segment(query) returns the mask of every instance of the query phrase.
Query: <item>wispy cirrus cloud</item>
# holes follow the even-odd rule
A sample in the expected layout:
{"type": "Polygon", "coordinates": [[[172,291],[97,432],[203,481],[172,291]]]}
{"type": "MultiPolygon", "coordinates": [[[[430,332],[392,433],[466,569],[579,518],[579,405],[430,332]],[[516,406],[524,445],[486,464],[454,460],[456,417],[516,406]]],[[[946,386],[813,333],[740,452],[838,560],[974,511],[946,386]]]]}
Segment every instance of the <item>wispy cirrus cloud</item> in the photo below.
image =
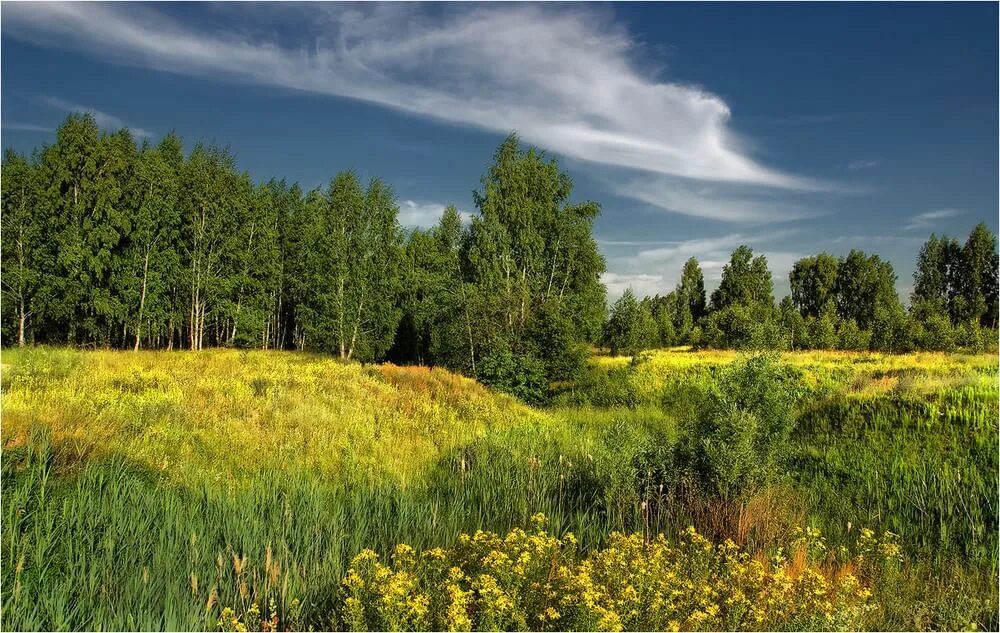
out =
{"type": "MultiPolygon", "coordinates": [[[[12,3],[4,8],[10,36],[45,45],[81,50],[112,61],[166,71],[274,86],[371,102],[417,115],[500,132],[517,130],[525,141],[578,160],[659,175],[667,186],[682,180],[734,184],[788,191],[824,189],[816,180],[766,166],[753,157],[729,125],[731,110],[723,99],[700,87],[660,79],[640,70],[633,61],[639,43],[604,10],[576,5],[571,8],[521,4],[423,8],[410,5],[258,5],[215,8],[231,19],[216,21],[216,26],[192,26],[146,6],[107,4],[12,3]]],[[[721,220],[767,220],[799,214],[790,208],[774,211],[724,198],[725,205],[705,204],[700,196],[675,193],[665,210],[721,220]]],[[[648,201],[652,196],[648,189],[662,184],[622,192],[648,201]]]]}
{"type": "Polygon", "coordinates": [[[962,213],[959,209],[945,208],[922,213],[912,216],[904,228],[904,230],[925,230],[933,228],[941,220],[956,217],[962,213]]]}
{"type": "Polygon", "coordinates": [[[120,118],[97,109],[75,103],[54,96],[43,96],[39,98],[46,105],[65,112],[86,112],[91,114],[99,127],[103,129],[113,130],[128,128],[132,135],[139,138],[150,138],[155,134],[142,128],[128,125],[120,118]]]}
{"type": "Polygon", "coordinates": [[[19,131],[23,131],[45,133],[49,133],[54,132],[54,128],[47,126],[9,121],[3,121],[1,127],[4,129],[19,131]]]}
{"type": "Polygon", "coordinates": [[[870,158],[868,159],[860,159],[854,160],[848,163],[847,168],[848,170],[853,172],[872,169],[882,164],[882,159],[870,158]]]}
{"type": "Polygon", "coordinates": [[[744,223],[764,223],[786,221],[818,216],[819,212],[804,203],[797,202],[795,192],[781,192],[777,194],[774,189],[727,183],[700,183],[678,178],[662,176],[636,178],[614,188],[617,193],[670,212],[721,221],[744,223]]]}

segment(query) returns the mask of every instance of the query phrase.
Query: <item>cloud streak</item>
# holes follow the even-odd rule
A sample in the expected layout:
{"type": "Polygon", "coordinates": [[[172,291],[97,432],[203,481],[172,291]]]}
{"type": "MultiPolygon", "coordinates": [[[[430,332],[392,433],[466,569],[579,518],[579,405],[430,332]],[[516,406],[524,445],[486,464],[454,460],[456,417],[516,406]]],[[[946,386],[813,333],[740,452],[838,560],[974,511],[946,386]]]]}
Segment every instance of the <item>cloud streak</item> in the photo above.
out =
{"type": "Polygon", "coordinates": [[[41,125],[13,122],[5,122],[2,123],[1,128],[16,131],[22,131],[46,133],[54,132],[54,128],[41,125]]]}
{"type": "Polygon", "coordinates": [[[956,217],[962,213],[956,209],[946,208],[917,214],[911,217],[909,223],[903,228],[906,230],[926,230],[932,228],[941,220],[956,217]]]}
{"type": "Polygon", "coordinates": [[[91,114],[99,127],[108,130],[115,130],[123,128],[128,128],[132,135],[139,138],[149,138],[155,135],[151,132],[138,127],[130,126],[118,117],[90,107],[74,103],[60,98],[49,96],[42,96],[41,101],[51,107],[67,112],[86,112],[91,114]]]}
{"type": "MultiPolygon", "coordinates": [[[[579,160],[679,178],[795,190],[818,189],[814,181],[768,167],[753,159],[729,128],[730,108],[720,97],[694,86],[659,80],[639,71],[631,61],[637,46],[628,33],[598,10],[527,5],[482,5],[462,8],[436,7],[430,12],[407,6],[289,6],[216,9],[234,14],[220,26],[195,28],[148,7],[101,4],[13,3],[5,7],[6,35],[44,45],[82,50],[111,61],[177,73],[217,77],[367,101],[416,115],[501,132],[517,129],[526,141],[579,160]],[[294,22],[294,28],[280,29],[281,22],[294,22]]],[[[769,216],[753,206],[733,207],[730,212],[706,216],[725,220],[744,212],[759,220],[769,216]]],[[[689,199],[670,207],[696,216],[708,213],[689,199]]]]}
{"type": "Polygon", "coordinates": [[[882,163],[881,159],[860,159],[851,161],[847,166],[847,169],[853,172],[871,169],[878,167],[882,163]]]}
{"type": "Polygon", "coordinates": [[[721,221],[743,223],[761,223],[787,221],[817,216],[818,212],[790,200],[790,192],[783,192],[781,198],[776,197],[773,190],[759,187],[724,183],[699,183],[683,179],[664,176],[639,178],[615,187],[615,192],[669,212],[721,221]]]}

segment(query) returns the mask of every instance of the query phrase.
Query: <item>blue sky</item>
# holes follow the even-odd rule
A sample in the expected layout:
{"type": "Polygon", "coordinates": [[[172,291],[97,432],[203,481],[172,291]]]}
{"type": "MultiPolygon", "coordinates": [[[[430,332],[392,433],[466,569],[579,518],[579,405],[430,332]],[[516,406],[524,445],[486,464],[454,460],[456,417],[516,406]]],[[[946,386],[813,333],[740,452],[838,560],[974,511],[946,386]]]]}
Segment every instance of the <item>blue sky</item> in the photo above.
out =
{"type": "Polygon", "coordinates": [[[403,224],[428,225],[449,202],[471,212],[472,194],[496,146],[509,131],[558,157],[576,182],[575,197],[603,204],[595,232],[608,263],[607,282],[612,299],[628,286],[645,294],[672,289],[684,260],[693,255],[703,263],[709,288],[714,287],[729,253],[742,242],[769,257],[777,296],[787,293],[787,271],[797,258],[824,250],[840,255],[859,247],[893,261],[904,301],[910,290],[915,253],[931,231],[964,237],[979,220],[998,230],[998,4],[356,4],[2,4],[2,146],[26,151],[54,139],[53,131],[70,110],[90,110],[108,130],[126,124],[139,137],[155,141],[173,128],[189,146],[201,139],[232,147],[241,167],[261,180],[277,175],[313,188],[346,168],[390,181],[400,198],[403,224]]]}

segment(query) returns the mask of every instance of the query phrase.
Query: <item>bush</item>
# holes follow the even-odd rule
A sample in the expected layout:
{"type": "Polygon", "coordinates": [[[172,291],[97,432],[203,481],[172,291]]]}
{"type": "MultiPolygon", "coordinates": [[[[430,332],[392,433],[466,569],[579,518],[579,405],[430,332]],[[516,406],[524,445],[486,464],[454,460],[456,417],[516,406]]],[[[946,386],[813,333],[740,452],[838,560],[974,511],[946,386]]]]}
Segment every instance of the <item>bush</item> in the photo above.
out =
{"type": "Polygon", "coordinates": [[[784,349],[788,347],[788,341],[777,312],[771,305],[750,305],[735,304],[711,313],[703,322],[704,327],[701,338],[701,344],[707,347],[717,348],[750,349],[784,349]]]}
{"type": "Polygon", "coordinates": [[[677,462],[690,478],[706,487],[708,492],[730,500],[747,496],[776,480],[785,448],[794,425],[793,405],[797,396],[794,376],[770,355],[760,355],[736,362],[725,368],[710,386],[694,416],[684,422],[684,436],[678,446],[677,462]]]}
{"type": "Polygon", "coordinates": [[[535,356],[544,363],[546,377],[551,381],[572,380],[586,368],[587,347],[579,341],[574,324],[563,305],[554,300],[542,304],[530,325],[527,334],[535,356]]]}
{"type": "Polygon", "coordinates": [[[547,399],[548,391],[544,363],[530,354],[515,354],[503,346],[482,359],[477,369],[477,379],[484,384],[514,396],[525,402],[536,404],[542,403],[547,399]]]}
{"type": "Polygon", "coordinates": [[[818,317],[809,316],[806,320],[806,328],[808,332],[808,346],[813,349],[832,349],[836,347],[837,343],[836,320],[835,314],[828,310],[824,312],[818,317]]]}
{"type": "Polygon", "coordinates": [[[915,318],[912,330],[912,341],[920,349],[934,351],[952,351],[955,346],[955,332],[947,315],[938,313],[931,313],[919,319],[915,318]]]}
{"type": "Polygon", "coordinates": [[[978,353],[986,351],[987,347],[987,342],[991,336],[995,340],[995,332],[982,328],[976,322],[964,322],[955,327],[953,333],[953,337],[954,345],[966,351],[978,353]]]}
{"type": "Polygon", "coordinates": [[[852,319],[848,319],[841,322],[839,333],[839,348],[844,350],[857,351],[868,350],[871,338],[871,333],[858,327],[857,323],[852,319]]]}

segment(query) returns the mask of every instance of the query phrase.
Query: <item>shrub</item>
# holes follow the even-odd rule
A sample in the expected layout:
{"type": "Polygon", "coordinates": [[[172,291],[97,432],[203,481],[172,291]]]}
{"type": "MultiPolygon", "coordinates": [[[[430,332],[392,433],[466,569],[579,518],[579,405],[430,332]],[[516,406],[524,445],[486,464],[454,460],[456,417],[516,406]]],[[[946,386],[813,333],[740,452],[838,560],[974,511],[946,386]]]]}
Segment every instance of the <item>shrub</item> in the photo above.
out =
{"type": "Polygon", "coordinates": [[[551,381],[560,381],[571,380],[581,373],[586,366],[587,354],[587,347],[579,341],[575,325],[563,305],[556,301],[550,301],[542,304],[530,325],[527,335],[534,355],[544,363],[546,377],[551,381]]]}
{"type": "Polygon", "coordinates": [[[956,341],[956,331],[952,326],[947,314],[939,312],[914,313],[910,330],[913,343],[919,349],[935,351],[950,351],[954,349],[956,341]]]}
{"type": "Polygon", "coordinates": [[[727,499],[748,495],[775,480],[783,453],[794,424],[793,407],[796,395],[791,373],[770,355],[760,355],[728,365],[710,386],[695,414],[685,421],[684,436],[678,446],[678,464],[693,479],[700,482],[712,493],[727,499]]]}
{"type": "Polygon", "coordinates": [[[844,350],[859,351],[868,349],[871,338],[871,333],[861,329],[853,319],[848,319],[841,322],[839,332],[839,348],[844,350]]]}
{"type": "Polygon", "coordinates": [[[515,354],[505,347],[501,347],[492,352],[482,360],[477,368],[477,377],[482,383],[514,396],[526,402],[536,404],[544,402],[548,394],[544,363],[530,354],[515,354]]]}

